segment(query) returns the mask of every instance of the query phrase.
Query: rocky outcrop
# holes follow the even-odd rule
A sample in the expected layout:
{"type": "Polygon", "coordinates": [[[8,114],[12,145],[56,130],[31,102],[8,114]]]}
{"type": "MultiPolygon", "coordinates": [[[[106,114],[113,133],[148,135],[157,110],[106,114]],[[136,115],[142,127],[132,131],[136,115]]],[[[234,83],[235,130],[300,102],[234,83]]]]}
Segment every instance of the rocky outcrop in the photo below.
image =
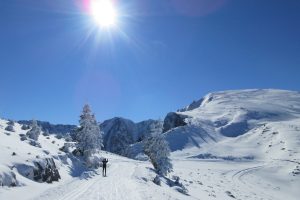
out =
{"type": "Polygon", "coordinates": [[[19,165],[16,166],[20,174],[28,178],[37,182],[44,182],[51,183],[54,181],[59,181],[60,177],[61,178],[58,170],[53,159],[54,158],[46,158],[41,160],[35,161],[33,161],[33,165],[27,165],[23,164],[19,165]]]}
{"type": "Polygon", "coordinates": [[[184,108],[180,109],[178,109],[178,112],[184,112],[193,110],[201,106],[205,99],[203,98],[199,99],[201,100],[195,101],[194,101],[189,105],[184,108]]]}
{"type": "Polygon", "coordinates": [[[11,171],[7,172],[1,172],[0,175],[0,186],[3,186],[14,187],[18,185],[18,182],[17,182],[15,173],[11,171]]]}
{"type": "Polygon", "coordinates": [[[163,132],[166,132],[172,129],[180,126],[184,126],[188,124],[185,121],[186,118],[188,118],[188,116],[180,114],[173,112],[169,112],[171,113],[168,113],[164,120],[163,127],[163,132]]]}
{"type": "Polygon", "coordinates": [[[15,132],[14,127],[12,125],[8,125],[5,129],[6,131],[15,132]]]}

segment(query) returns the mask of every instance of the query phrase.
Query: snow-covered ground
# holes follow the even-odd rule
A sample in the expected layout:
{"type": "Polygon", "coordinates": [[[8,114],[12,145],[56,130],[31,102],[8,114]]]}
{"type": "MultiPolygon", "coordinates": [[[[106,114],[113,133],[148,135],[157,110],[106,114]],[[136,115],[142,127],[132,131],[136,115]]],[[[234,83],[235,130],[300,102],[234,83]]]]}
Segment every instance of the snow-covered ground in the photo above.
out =
{"type": "MultiPolygon", "coordinates": [[[[65,165],[58,157],[55,160],[59,168],[62,179],[58,182],[53,182],[52,184],[42,183],[38,183],[21,176],[14,168],[13,170],[22,186],[14,187],[2,187],[0,190],[0,199],[19,199],[20,197],[24,200],[28,199],[41,200],[66,200],[87,199],[96,200],[105,199],[109,200],[116,199],[214,199],[260,199],[279,200],[284,199],[295,200],[299,198],[300,175],[294,175],[295,170],[300,169],[300,162],[294,159],[288,159],[280,160],[276,159],[260,160],[245,159],[237,160],[228,160],[221,158],[211,158],[201,159],[191,156],[200,151],[192,148],[187,151],[175,152],[172,157],[172,161],[174,166],[174,171],[167,177],[171,180],[174,175],[179,176],[182,184],[188,191],[187,195],[178,192],[176,186],[171,187],[163,180],[161,186],[152,183],[155,175],[149,162],[145,161],[138,161],[126,158],[102,151],[102,156],[109,159],[109,164],[107,177],[103,177],[101,170],[95,171],[89,171],[76,177],[71,175],[70,165],[65,165]]],[[[58,152],[57,147],[61,146],[63,140],[59,140],[52,136],[50,140],[40,136],[40,141],[43,149],[34,147],[19,139],[19,135],[15,132],[7,136],[2,130],[1,135],[1,163],[12,163],[26,162],[26,159],[34,158],[35,154],[42,155],[45,149],[51,150],[54,155],[65,154],[58,152]],[[12,151],[21,156],[11,156],[12,151]],[[56,141],[54,145],[51,141],[56,141]],[[30,156],[27,152],[31,152],[30,156]]],[[[1,123],[3,127],[6,122],[2,120],[1,123]]]]}
{"type": "Polygon", "coordinates": [[[151,164],[147,161],[134,160],[103,151],[100,155],[109,159],[109,165],[106,178],[102,176],[101,169],[84,172],[82,166],[76,162],[76,157],[69,157],[58,149],[65,143],[64,139],[58,139],[52,135],[38,137],[41,148],[30,145],[28,141],[20,141],[20,134],[26,134],[18,123],[14,124],[15,132],[5,131],[8,121],[0,119],[0,178],[14,173],[18,182],[17,187],[0,187],[0,199],[23,199],[44,200],[109,199],[184,199],[209,199],[224,200],[228,199],[271,200],[298,200],[300,195],[300,93],[280,90],[246,90],[213,93],[177,112],[171,117],[183,116],[184,124],[173,119],[168,120],[170,129],[164,132],[173,152],[171,158],[175,170],[165,178],[161,178],[161,185],[156,185],[153,181],[156,175],[151,164]],[[46,183],[38,183],[23,176],[18,166],[25,163],[29,165],[36,160],[50,157],[53,158],[61,176],[60,182],[46,183]],[[174,184],[175,175],[180,178],[179,184],[174,184]]]}
{"type": "Polygon", "coordinates": [[[81,200],[89,199],[93,200],[134,199],[219,199],[258,199],[279,200],[283,199],[296,200],[300,194],[299,188],[300,182],[299,176],[293,176],[289,171],[299,165],[299,164],[287,160],[283,161],[276,160],[268,162],[250,161],[242,161],[238,162],[234,161],[214,160],[182,159],[173,158],[174,172],[168,176],[176,175],[180,177],[180,181],[188,190],[188,196],[177,191],[175,187],[171,187],[164,183],[160,187],[152,182],[155,175],[148,162],[136,161],[110,154],[102,153],[109,159],[110,163],[108,170],[107,177],[103,177],[100,170],[96,172],[91,172],[84,176],[64,180],[60,182],[52,184],[40,183],[31,183],[26,186],[14,188],[1,188],[0,193],[1,199],[21,199],[48,200],[81,200]]]}

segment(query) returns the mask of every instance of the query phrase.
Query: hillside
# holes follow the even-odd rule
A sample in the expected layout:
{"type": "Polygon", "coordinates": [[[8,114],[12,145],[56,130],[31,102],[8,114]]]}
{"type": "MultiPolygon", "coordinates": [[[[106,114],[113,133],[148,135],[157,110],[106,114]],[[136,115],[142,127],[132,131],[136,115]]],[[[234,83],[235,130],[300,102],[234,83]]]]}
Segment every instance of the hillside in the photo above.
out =
{"type": "Polygon", "coordinates": [[[169,142],[172,150],[177,152],[185,150],[190,154],[192,153],[191,147],[195,152],[216,154],[222,156],[253,156],[261,158],[263,157],[284,158],[290,157],[297,158],[299,153],[300,133],[299,134],[300,106],[300,93],[296,92],[280,90],[243,90],[239,91],[228,91],[212,93],[207,95],[199,101],[195,101],[188,106],[173,113],[169,113],[166,118],[164,126],[167,139],[169,142]]]}
{"type": "Polygon", "coordinates": [[[280,200],[284,199],[297,200],[299,196],[300,176],[300,92],[278,90],[241,90],[211,93],[176,112],[168,113],[164,121],[149,120],[137,123],[121,118],[115,118],[105,121],[100,125],[104,135],[105,148],[110,151],[123,150],[130,146],[139,160],[135,160],[120,156],[103,150],[98,156],[108,158],[109,162],[107,177],[102,177],[101,169],[91,170],[86,168],[81,160],[72,154],[72,141],[68,151],[61,148],[66,143],[65,139],[53,134],[42,133],[36,142],[26,137],[27,128],[18,123],[0,119],[0,186],[0,199],[30,199],[49,200],[58,199],[62,200],[101,199],[107,200],[118,199],[204,199],[211,200],[246,199],[252,200],[265,199],[280,200]],[[172,150],[171,159],[173,166],[173,171],[165,178],[161,177],[161,184],[157,185],[153,181],[156,175],[150,163],[142,153],[141,140],[151,134],[164,134],[172,150]]]}

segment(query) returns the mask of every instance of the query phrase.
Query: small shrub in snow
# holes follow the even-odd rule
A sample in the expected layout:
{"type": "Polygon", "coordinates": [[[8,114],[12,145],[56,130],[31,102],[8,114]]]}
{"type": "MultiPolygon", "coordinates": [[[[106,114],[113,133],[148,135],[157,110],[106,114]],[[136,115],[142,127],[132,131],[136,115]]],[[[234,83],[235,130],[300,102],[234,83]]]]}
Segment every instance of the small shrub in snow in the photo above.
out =
{"type": "Polygon", "coordinates": [[[172,179],[174,180],[168,180],[168,185],[172,187],[175,186],[183,187],[183,185],[180,181],[180,177],[178,176],[173,176],[172,179]]]}
{"type": "Polygon", "coordinates": [[[12,156],[16,156],[16,153],[14,152],[13,151],[12,156]]]}
{"type": "Polygon", "coordinates": [[[156,135],[146,139],[143,141],[144,145],[144,153],[149,157],[151,162],[159,175],[165,175],[168,173],[172,170],[172,166],[171,162],[169,158],[170,154],[170,150],[168,144],[165,140],[162,135],[156,135]]]}
{"type": "Polygon", "coordinates": [[[21,127],[22,130],[29,130],[30,128],[30,126],[25,124],[24,123],[21,127]]]}
{"type": "MultiPolygon", "coordinates": [[[[167,184],[171,187],[172,187],[177,191],[185,195],[188,195],[188,191],[182,183],[180,183],[180,177],[178,176],[173,176],[172,179],[174,180],[167,179],[167,184]]],[[[191,181],[190,183],[192,183],[191,181]]]]}
{"type": "Polygon", "coordinates": [[[62,139],[63,138],[62,135],[56,135],[55,137],[58,139],[62,139]]]}
{"type": "Polygon", "coordinates": [[[7,122],[7,125],[14,126],[15,125],[14,121],[10,120],[7,122]]]}
{"type": "Polygon", "coordinates": [[[41,132],[41,129],[38,125],[36,120],[32,120],[32,128],[28,131],[26,135],[31,139],[34,140],[38,140],[38,138],[41,132]]]}
{"type": "Polygon", "coordinates": [[[23,141],[27,140],[27,137],[25,136],[23,136],[19,139],[22,141],[23,141]]]}
{"type": "Polygon", "coordinates": [[[49,136],[49,131],[47,129],[43,132],[43,136],[49,136]]]}
{"type": "Polygon", "coordinates": [[[174,186],[175,190],[185,195],[188,195],[188,190],[183,186],[175,186],[175,188],[174,186]]]}
{"type": "Polygon", "coordinates": [[[5,129],[6,131],[15,132],[14,127],[12,125],[8,125],[5,129]]]}
{"type": "Polygon", "coordinates": [[[40,143],[34,140],[30,140],[29,143],[30,145],[41,148],[41,147],[40,143]]]}

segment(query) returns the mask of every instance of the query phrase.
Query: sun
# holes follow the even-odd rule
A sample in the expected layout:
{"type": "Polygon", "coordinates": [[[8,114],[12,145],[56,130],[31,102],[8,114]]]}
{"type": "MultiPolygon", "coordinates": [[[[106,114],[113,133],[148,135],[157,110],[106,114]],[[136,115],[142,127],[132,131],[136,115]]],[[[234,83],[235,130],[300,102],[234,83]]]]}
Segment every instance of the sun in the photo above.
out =
{"type": "Polygon", "coordinates": [[[117,11],[112,1],[110,0],[91,0],[90,7],[91,13],[96,22],[99,26],[104,28],[108,28],[112,27],[116,25],[117,11]]]}

